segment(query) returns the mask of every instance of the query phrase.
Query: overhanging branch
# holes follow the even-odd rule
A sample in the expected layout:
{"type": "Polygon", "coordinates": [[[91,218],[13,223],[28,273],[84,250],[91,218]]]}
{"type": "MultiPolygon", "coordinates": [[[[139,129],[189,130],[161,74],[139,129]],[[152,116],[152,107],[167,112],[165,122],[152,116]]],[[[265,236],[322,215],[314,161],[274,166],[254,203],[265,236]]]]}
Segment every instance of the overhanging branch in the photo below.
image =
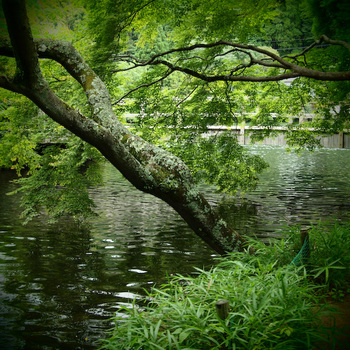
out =
{"type": "Polygon", "coordinates": [[[295,56],[290,56],[281,57],[274,53],[266,49],[251,45],[240,44],[227,41],[219,41],[207,44],[196,44],[185,47],[173,49],[154,55],[147,61],[137,61],[137,59],[129,57],[132,61],[133,66],[125,69],[128,70],[143,66],[156,65],[164,65],[173,71],[178,71],[192,76],[207,82],[223,81],[230,82],[242,81],[249,82],[263,82],[284,80],[289,78],[304,77],[317,80],[332,81],[339,81],[350,80],[350,71],[338,72],[326,72],[304,67],[290,61],[304,55],[311,50],[324,41],[331,45],[340,45],[346,48],[350,51],[350,44],[339,40],[332,40],[324,35],[307,48],[301,53],[295,56]],[[179,53],[184,53],[191,52],[196,50],[216,48],[217,47],[227,47],[231,49],[226,52],[217,54],[212,56],[212,59],[234,52],[239,52],[243,53],[249,57],[249,63],[242,63],[231,69],[230,74],[206,74],[202,71],[195,70],[180,64],[180,61],[185,61],[189,59],[188,57],[177,59],[176,63],[171,61],[172,55],[179,53]],[[272,73],[274,74],[254,75],[242,74],[246,69],[253,66],[258,66],[283,70],[280,74],[272,73]],[[260,59],[253,56],[253,53],[262,55],[265,57],[260,59]]]}
{"type": "MultiPolygon", "coordinates": [[[[187,74],[207,82],[226,81],[231,81],[260,82],[277,81],[284,80],[290,78],[295,78],[300,76],[300,74],[292,72],[269,76],[256,76],[234,75],[212,75],[212,76],[204,74],[188,68],[184,68],[179,66],[176,66],[169,62],[164,60],[158,60],[151,63],[154,65],[164,65],[168,67],[172,70],[181,72],[187,74]]],[[[350,78],[350,71],[349,76],[350,78]]]]}
{"type": "MultiPolygon", "coordinates": [[[[224,253],[235,249],[244,250],[245,240],[234,231],[230,227],[210,205],[195,186],[190,170],[180,159],[164,150],[148,143],[138,136],[133,134],[118,121],[114,123],[112,119],[114,115],[108,92],[104,84],[92,71],[70,44],[54,41],[39,41],[35,43],[31,37],[29,24],[27,20],[29,31],[22,31],[20,36],[12,35],[16,28],[21,25],[15,17],[17,0],[3,0],[11,9],[11,14],[6,18],[14,21],[9,28],[14,49],[13,51],[7,47],[7,52],[12,52],[15,56],[19,65],[24,64],[18,70],[25,74],[16,77],[18,86],[23,86],[26,91],[22,93],[28,97],[52,119],[100,151],[136,188],[160,198],[174,208],[177,212],[198,235],[219,253],[224,253]],[[83,87],[95,114],[99,116],[99,120],[95,121],[82,115],[69,106],[52,91],[42,76],[37,55],[44,58],[51,58],[62,64],[83,87]],[[26,50],[21,49],[24,41],[26,50]]],[[[9,88],[12,82],[4,76],[0,76],[0,83],[9,88]]],[[[25,1],[21,0],[21,10],[25,1]]],[[[23,18],[23,14],[18,18],[23,18]]]]}
{"type": "Polygon", "coordinates": [[[349,52],[350,50],[350,44],[344,41],[340,40],[333,40],[329,38],[325,35],[322,35],[319,41],[319,43],[322,43],[323,41],[331,45],[337,45],[345,47],[349,52]]]}

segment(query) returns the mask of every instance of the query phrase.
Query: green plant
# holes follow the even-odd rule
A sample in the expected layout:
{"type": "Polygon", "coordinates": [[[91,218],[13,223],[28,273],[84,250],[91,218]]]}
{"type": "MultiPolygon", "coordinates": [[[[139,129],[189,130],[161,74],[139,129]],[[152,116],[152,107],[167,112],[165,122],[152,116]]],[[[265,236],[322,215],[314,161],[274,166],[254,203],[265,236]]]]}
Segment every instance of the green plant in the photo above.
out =
{"type": "Polygon", "coordinates": [[[275,240],[268,245],[251,238],[246,238],[257,253],[253,256],[243,253],[234,253],[218,259],[218,264],[209,271],[197,269],[197,277],[175,276],[159,288],[153,288],[147,298],[152,302],[142,307],[134,303],[133,308],[124,310],[128,317],[115,318],[116,328],[110,333],[110,338],[103,341],[102,349],[270,349],[313,349],[319,341],[336,342],[335,338],[331,336],[335,330],[322,327],[319,321],[323,313],[329,313],[322,297],[325,291],[336,299],[341,301],[349,290],[350,264],[349,250],[350,246],[349,223],[320,223],[309,229],[311,256],[305,266],[297,267],[290,263],[301,248],[300,231],[298,227],[287,228],[285,237],[275,240]],[[215,302],[220,299],[229,300],[230,312],[225,321],[218,318],[215,311],[215,302]]]}
{"type": "MultiPolygon", "coordinates": [[[[198,277],[174,276],[167,283],[159,288],[154,288],[148,296],[153,303],[142,308],[134,303],[134,308],[124,310],[128,317],[115,318],[116,326],[109,339],[103,341],[102,349],[273,349],[309,349],[313,343],[322,339],[322,331],[317,325],[317,320],[322,312],[322,308],[315,312],[314,306],[317,302],[314,291],[315,287],[308,282],[306,271],[303,267],[297,269],[288,265],[278,267],[278,261],[272,262],[269,254],[259,255],[251,257],[241,253],[235,253],[220,259],[217,266],[208,271],[198,269],[198,277]],[[215,310],[215,302],[220,299],[228,299],[231,311],[227,319],[223,321],[217,317],[215,310]]],[[[265,247],[267,253],[275,248],[265,247]]],[[[260,252],[264,249],[261,245],[260,252]]]]}
{"type": "Polygon", "coordinates": [[[316,283],[323,284],[328,292],[333,289],[342,290],[346,290],[350,283],[350,223],[326,222],[312,226],[309,232],[311,244],[311,253],[310,260],[308,265],[309,273],[316,283]]]}
{"type": "Polygon", "coordinates": [[[333,300],[342,302],[342,300],[343,302],[345,297],[346,293],[347,292],[341,289],[332,288],[332,289],[329,293],[330,296],[333,300]]]}

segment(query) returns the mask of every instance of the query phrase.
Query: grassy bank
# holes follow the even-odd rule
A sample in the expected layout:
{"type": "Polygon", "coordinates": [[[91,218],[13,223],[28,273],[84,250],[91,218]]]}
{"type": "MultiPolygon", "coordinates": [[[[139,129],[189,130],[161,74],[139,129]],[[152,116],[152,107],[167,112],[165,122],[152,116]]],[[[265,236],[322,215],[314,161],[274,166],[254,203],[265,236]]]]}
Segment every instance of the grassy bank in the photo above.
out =
{"type": "Polygon", "coordinates": [[[243,253],[233,253],[226,257],[220,258],[218,264],[209,271],[197,269],[197,277],[175,276],[170,278],[168,283],[152,290],[149,296],[147,305],[138,305],[134,302],[134,308],[125,308],[126,317],[114,319],[115,327],[107,339],[103,341],[102,349],[301,349],[315,349],[320,342],[326,342],[331,346],[335,342],[334,329],[326,329],[320,320],[330,311],[325,300],[330,297],[341,299],[348,291],[350,276],[350,224],[336,224],[329,225],[318,225],[309,229],[310,243],[310,257],[306,264],[299,266],[291,263],[301,246],[299,229],[295,228],[286,231],[285,238],[277,240],[267,246],[258,241],[250,240],[257,252],[253,257],[243,253]],[[230,312],[224,321],[216,315],[215,303],[223,298],[229,302],[230,312]]]}

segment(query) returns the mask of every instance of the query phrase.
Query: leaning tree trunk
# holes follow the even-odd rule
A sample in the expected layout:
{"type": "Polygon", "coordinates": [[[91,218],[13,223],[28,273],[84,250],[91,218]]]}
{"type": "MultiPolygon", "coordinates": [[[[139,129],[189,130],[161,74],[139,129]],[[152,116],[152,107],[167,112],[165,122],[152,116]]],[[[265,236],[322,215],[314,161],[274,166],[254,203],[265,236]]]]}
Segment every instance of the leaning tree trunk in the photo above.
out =
{"type": "Polygon", "coordinates": [[[151,194],[163,200],[176,210],[196,234],[217,252],[221,254],[235,249],[242,250],[244,241],[237,233],[233,231],[209,204],[203,196],[197,189],[187,166],[178,158],[168,152],[153,145],[133,134],[119,121],[113,112],[109,94],[104,84],[99,77],[95,74],[70,43],[53,40],[33,40],[25,9],[24,1],[18,0],[3,0],[3,5],[11,41],[4,39],[0,40],[0,55],[15,56],[17,64],[17,73],[13,79],[0,75],[0,87],[25,95],[44,111],[51,118],[85,141],[97,148],[103,155],[110,162],[138,189],[151,194]],[[58,62],[80,83],[86,94],[87,100],[91,108],[91,118],[86,117],[70,107],[55,95],[43,77],[41,72],[38,58],[48,58],[58,62]]]}

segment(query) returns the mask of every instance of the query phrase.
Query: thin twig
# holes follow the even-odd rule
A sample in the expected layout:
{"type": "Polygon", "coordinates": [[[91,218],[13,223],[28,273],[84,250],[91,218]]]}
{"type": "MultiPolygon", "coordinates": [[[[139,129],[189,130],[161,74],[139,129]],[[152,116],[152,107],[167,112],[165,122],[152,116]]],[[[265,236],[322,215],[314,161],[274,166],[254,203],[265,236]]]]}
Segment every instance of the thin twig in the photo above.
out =
{"type": "Polygon", "coordinates": [[[327,43],[333,45],[339,45],[344,47],[348,50],[350,51],[350,44],[347,42],[340,40],[333,40],[329,38],[325,35],[322,35],[319,42],[325,41],[327,43]]]}
{"type": "Polygon", "coordinates": [[[125,98],[132,93],[142,88],[146,88],[158,83],[163,80],[167,78],[173,72],[170,68],[170,70],[168,70],[166,74],[159,79],[150,83],[146,84],[143,84],[129,91],[119,99],[111,105],[115,105],[119,103],[125,98]]]}
{"type": "Polygon", "coordinates": [[[238,119],[233,111],[231,101],[231,99],[229,95],[228,91],[230,87],[229,82],[225,81],[226,85],[225,94],[226,98],[229,108],[230,113],[232,116],[235,122],[236,127],[238,124],[238,119]]]}

